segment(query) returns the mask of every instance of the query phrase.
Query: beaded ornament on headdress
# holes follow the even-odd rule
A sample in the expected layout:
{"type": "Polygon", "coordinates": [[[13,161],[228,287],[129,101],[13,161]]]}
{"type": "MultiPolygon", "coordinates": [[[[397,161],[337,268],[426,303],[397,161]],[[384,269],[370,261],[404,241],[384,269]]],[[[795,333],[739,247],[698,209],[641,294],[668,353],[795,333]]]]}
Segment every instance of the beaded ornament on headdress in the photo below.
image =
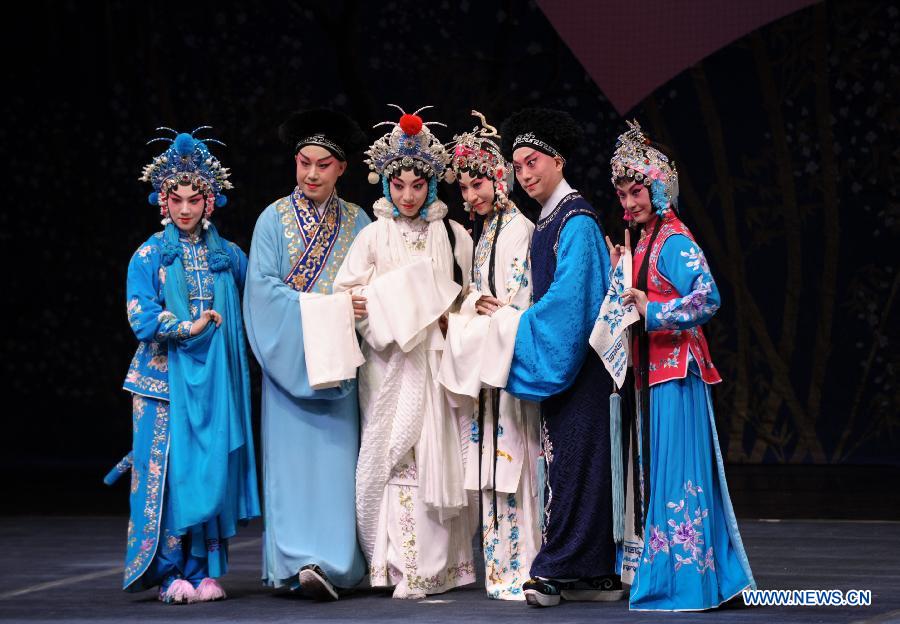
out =
{"type": "MultiPolygon", "coordinates": [[[[679,190],[677,169],[668,157],[650,144],[637,121],[630,122],[626,120],[629,129],[618,137],[615,151],[610,162],[612,175],[611,180],[614,186],[619,179],[624,178],[632,179],[642,184],[650,189],[651,200],[657,215],[663,216],[671,207],[677,208],[677,203],[679,190]]],[[[626,212],[624,218],[630,221],[630,215],[626,212]]]]}
{"type": "Polygon", "coordinates": [[[193,136],[201,130],[212,129],[212,126],[201,126],[188,133],[180,133],[168,127],[160,127],[155,130],[171,132],[175,137],[157,137],[147,142],[148,145],[158,141],[167,141],[171,144],[166,151],[156,157],[143,168],[139,181],[150,182],[154,190],[148,197],[150,205],[159,205],[163,226],[171,222],[166,201],[168,192],[179,185],[189,185],[193,188],[204,193],[205,201],[203,227],[208,228],[210,218],[215,208],[225,206],[228,198],[221,192],[234,187],[229,180],[230,172],[208,149],[206,143],[210,142],[225,146],[224,142],[211,138],[200,139],[193,136]]]}
{"type": "Polygon", "coordinates": [[[427,126],[432,125],[447,126],[439,122],[423,122],[417,113],[434,107],[425,106],[409,114],[396,104],[388,104],[402,112],[398,122],[386,121],[375,124],[376,128],[385,125],[392,125],[393,129],[373,143],[365,153],[368,157],[364,162],[369,165],[370,171],[367,181],[377,185],[380,175],[387,179],[404,168],[417,167],[428,178],[443,176],[450,158],[444,146],[430,131],[427,126]]]}
{"type": "Polygon", "coordinates": [[[452,147],[451,170],[454,179],[461,171],[468,170],[490,178],[494,182],[497,198],[495,202],[495,207],[503,207],[508,201],[508,185],[507,172],[509,168],[495,140],[501,138],[495,127],[487,123],[484,114],[472,109],[471,114],[481,120],[481,125],[475,127],[472,131],[455,135],[448,147],[452,147]]]}

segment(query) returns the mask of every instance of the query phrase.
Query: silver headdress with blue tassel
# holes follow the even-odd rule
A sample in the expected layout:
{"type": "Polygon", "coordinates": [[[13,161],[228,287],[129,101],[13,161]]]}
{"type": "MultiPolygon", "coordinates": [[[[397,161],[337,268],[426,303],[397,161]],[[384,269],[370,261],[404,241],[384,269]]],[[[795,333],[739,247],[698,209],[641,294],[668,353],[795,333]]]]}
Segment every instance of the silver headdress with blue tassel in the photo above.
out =
{"type": "Polygon", "coordinates": [[[227,202],[227,198],[222,191],[234,188],[229,180],[230,172],[208,149],[207,143],[225,144],[213,138],[198,138],[194,136],[199,131],[212,128],[210,126],[202,126],[189,133],[180,133],[168,127],[161,127],[156,130],[171,132],[175,138],[159,137],[149,140],[147,145],[159,141],[168,141],[171,145],[161,154],[153,158],[152,162],[145,166],[139,179],[152,185],[154,190],[147,199],[151,205],[159,205],[164,224],[170,222],[166,201],[166,196],[171,189],[180,185],[190,185],[193,189],[203,192],[206,198],[204,221],[204,227],[216,207],[223,207],[227,202]]]}

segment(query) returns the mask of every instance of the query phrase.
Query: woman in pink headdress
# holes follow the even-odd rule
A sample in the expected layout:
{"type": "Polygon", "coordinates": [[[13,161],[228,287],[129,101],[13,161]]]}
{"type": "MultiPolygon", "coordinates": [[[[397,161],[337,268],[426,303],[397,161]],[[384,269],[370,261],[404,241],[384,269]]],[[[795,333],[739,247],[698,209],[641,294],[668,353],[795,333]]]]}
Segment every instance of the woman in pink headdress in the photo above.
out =
{"type": "Polygon", "coordinates": [[[475,217],[475,232],[478,237],[473,256],[472,286],[458,314],[451,315],[439,381],[453,394],[475,398],[467,435],[466,488],[482,493],[481,536],[485,562],[485,582],[489,598],[524,601],[523,584],[528,579],[530,566],[541,542],[539,493],[544,485],[536,473],[540,454],[539,409],[537,403],[519,400],[503,391],[514,345],[518,314],[531,305],[531,289],[528,253],[534,226],[508,197],[509,167],[499,149],[497,132],[476,110],[472,113],[482,121],[480,127],[456,136],[451,165],[467,208],[475,217]]]}

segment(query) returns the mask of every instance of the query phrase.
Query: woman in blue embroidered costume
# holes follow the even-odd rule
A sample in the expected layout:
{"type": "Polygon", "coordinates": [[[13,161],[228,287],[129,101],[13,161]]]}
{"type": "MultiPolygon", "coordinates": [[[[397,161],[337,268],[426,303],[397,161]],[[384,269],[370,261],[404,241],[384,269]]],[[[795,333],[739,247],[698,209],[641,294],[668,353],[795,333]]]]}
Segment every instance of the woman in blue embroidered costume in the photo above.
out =
{"type": "MultiPolygon", "coordinates": [[[[633,443],[633,465],[638,467],[633,492],[635,524],[645,540],[630,595],[631,610],[681,611],[711,609],[755,585],[728,493],[712,407],[710,385],[722,381],[711,360],[701,325],[711,318],[720,305],[720,295],[702,250],[677,214],[678,172],[668,156],[645,137],[636,121],[619,138],[611,161],[612,181],[628,222],[642,230],[632,259],[636,286],[625,291],[624,303],[635,304],[645,321],[636,325],[633,359],[638,397],[638,415],[632,426],[622,426],[633,443]]],[[[623,250],[607,241],[614,266],[623,250]]]]}
{"type": "Polygon", "coordinates": [[[441,329],[444,318],[469,280],[472,240],[461,225],[445,219],[448,207],[437,198],[437,182],[444,174],[450,156],[416,113],[401,116],[399,123],[385,122],[393,128],[369,148],[370,183],[382,183],[383,196],[373,205],[377,221],[363,229],[352,246],[335,280],[335,291],[365,295],[368,317],[357,324],[363,339],[365,362],[359,372],[359,392],[362,415],[362,434],[357,473],[356,505],[359,541],[368,562],[371,584],[375,587],[394,587],[395,598],[419,598],[474,581],[471,510],[463,481],[460,415],[449,406],[445,393],[436,382],[444,340],[441,329]]]}
{"type": "Polygon", "coordinates": [[[597,212],[563,177],[565,162],[574,155],[582,130],[569,115],[560,111],[539,108],[523,110],[509,118],[502,127],[504,152],[512,158],[517,180],[531,198],[542,204],[530,254],[534,304],[520,315],[506,391],[521,399],[541,402],[543,456],[547,471],[543,543],[530,568],[531,579],[522,586],[529,606],[557,606],[561,600],[618,600],[623,594],[616,570],[616,548],[613,540],[609,410],[612,381],[596,353],[589,346],[589,338],[609,284],[609,260],[597,212]]]}
{"type": "MultiPolygon", "coordinates": [[[[338,337],[322,319],[303,314],[301,298],[330,295],[334,278],[356,235],[371,221],[360,207],[339,197],[336,188],[351,155],[365,144],[365,135],[354,120],[336,111],[317,109],[293,113],[278,129],[295,162],[294,192],[273,202],[260,214],[253,233],[244,303],[244,314],[249,342],[262,370],[262,404],[261,425],[264,505],[263,582],[272,588],[289,587],[317,600],[337,600],[339,588],[353,588],[365,575],[365,562],[356,541],[355,496],[355,472],[359,441],[359,414],[355,378],[331,387],[318,389],[309,374],[305,344],[311,336],[328,333],[336,344],[338,337]]],[[[350,314],[345,328],[353,342],[357,340],[350,314]]]]}
{"type": "Polygon", "coordinates": [[[502,327],[491,327],[493,313],[502,305],[521,312],[531,305],[531,286],[528,253],[534,226],[507,196],[511,167],[504,159],[497,143],[500,137],[479,112],[473,111],[482,125],[455,137],[451,164],[468,211],[474,216],[478,241],[474,248],[472,285],[459,313],[451,316],[439,380],[449,391],[476,399],[470,418],[467,441],[466,488],[481,492],[482,504],[481,537],[484,551],[486,591],[492,599],[525,600],[522,585],[528,578],[528,571],[540,545],[541,537],[536,468],[540,453],[538,404],[517,399],[501,389],[506,384],[502,370],[508,371],[510,361],[501,354],[511,353],[516,333],[503,334],[502,327]],[[500,379],[494,378],[499,367],[500,379]],[[491,335],[499,339],[496,345],[491,335]]]}
{"type": "Polygon", "coordinates": [[[127,308],[130,325],[140,342],[123,387],[133,395],[133,448],[131,456],[131,514],[128,531],[124,588],[131,592],[159,586],[159,599],[170,604],[225,599],[225,592],[215,579],[227,573],[227,541],[236,534],[237,525],[260,515],[250,415],[250,390],[245,342],[240,307],[240,294],[246,270],[246,256],[238,247],[222,238],[209,220],[215,208],[225,206],[229,172],[208,150],[207,143],[215,141],[193,137],[202,128],[167,139],[171,146],[145,167],[141,180],[153,184],[149,202],[160,207],[164,229],[150,237],[132,256],[127,274],[127,308]]]}

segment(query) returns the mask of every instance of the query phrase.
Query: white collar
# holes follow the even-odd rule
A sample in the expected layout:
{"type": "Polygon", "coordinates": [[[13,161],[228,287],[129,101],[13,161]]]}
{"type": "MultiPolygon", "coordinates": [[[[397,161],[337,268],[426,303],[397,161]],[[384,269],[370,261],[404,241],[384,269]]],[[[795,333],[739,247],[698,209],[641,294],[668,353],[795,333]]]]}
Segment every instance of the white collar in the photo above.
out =
{"type": "Polygon", "coordinates": [[[331,194],[321,203],[317,203],[313,201],[309,202],[314,206],[317,213],[320,219],[323,217],[326,210],[331,200],[336,194],[336,190],[333,190],[332,194],[331,194]]]}
{"type": "Polygon", "coordinates": [[[542,208],[539,219],[545,219],[554,210],[563,198],[574,191],[563,177],[546,202],[542,204],[542,208]]]}

